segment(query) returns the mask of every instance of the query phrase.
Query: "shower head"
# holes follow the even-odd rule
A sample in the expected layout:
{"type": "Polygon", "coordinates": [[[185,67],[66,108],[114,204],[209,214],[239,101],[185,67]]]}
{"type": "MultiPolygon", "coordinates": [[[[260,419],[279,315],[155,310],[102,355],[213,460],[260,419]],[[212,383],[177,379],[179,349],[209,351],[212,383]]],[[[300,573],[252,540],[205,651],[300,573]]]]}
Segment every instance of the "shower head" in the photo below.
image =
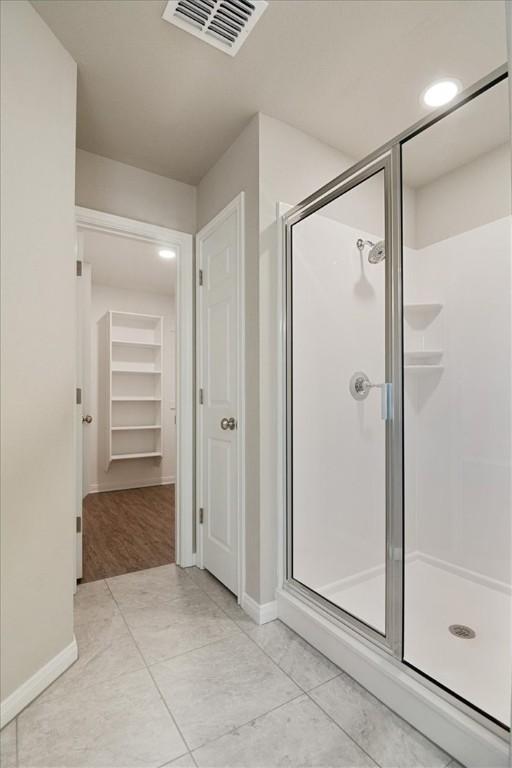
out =
{"type": "Polygon", "coordinates": [[[377,243],[372,245],[368,255],[368,259],[369,263],[373,264],[377,264],[385,259],[385,241],[380,241],[377,243]]]}
{"type": "Polygon", "coordinates": [[[385,241],[380,241],[376,243],[372,241],[359,238],[355,243],[362,256],[365,246],[369,246],[370,248],[368,255],[368,259],[369,263],[374,264],[380,263],[381,261],[385,259],[385,241]]]}

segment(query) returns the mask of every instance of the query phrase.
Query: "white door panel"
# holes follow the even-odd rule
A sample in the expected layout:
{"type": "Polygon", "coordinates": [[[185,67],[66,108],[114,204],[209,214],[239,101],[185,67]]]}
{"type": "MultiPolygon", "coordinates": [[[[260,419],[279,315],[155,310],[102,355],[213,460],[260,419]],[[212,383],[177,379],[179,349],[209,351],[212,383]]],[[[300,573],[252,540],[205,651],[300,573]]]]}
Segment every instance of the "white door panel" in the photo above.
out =
{"type": "Polygon", "coordinates": [[[199,504],[203,509],[203,524],[200,528],[201,564],[213,574],[232,591],[238,594],[239,473],[239,439],[238,424],[241,415],[238,411],[239,395],[239,342],[240,322],[238,300],[238,280],[240,264],[240,210],[233,207],[226,215],[222,214],[198,234],[198,267],[202,273],[202,284],[198,289],[198,369],[199,385],[203,390],[203,403],[199,407],[198,420],[199,504]],[[235,420],[231,425],[222,427],[222,420],[235,420]]]}

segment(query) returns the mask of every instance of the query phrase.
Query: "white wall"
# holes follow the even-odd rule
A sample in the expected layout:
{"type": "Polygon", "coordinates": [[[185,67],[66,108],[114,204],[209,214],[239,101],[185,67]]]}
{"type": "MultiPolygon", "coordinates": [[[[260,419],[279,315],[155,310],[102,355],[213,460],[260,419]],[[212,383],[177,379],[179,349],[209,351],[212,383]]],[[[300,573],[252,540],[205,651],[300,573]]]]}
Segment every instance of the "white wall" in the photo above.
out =
{"type": "Polygon", "coordinates": [[[260,322],[260,496],[262,523],[262,555],[265,567],[262,576],[262,602],[273,600],[277,581],[277,523],[280,490],[277,486],[278,449],[276,423],[278,418],[276,401],[278,364],[277,353],[278,322],[276,313],[278,282],[278,239],[276,205],[278,201],[293,205],[348,168],[353,163],[339,152],[296,129],[276,119],[260,114],[259,123],[260,158],[259,162],[260,196],[259,314],[260,322]]]}
{"type": "Polygon", "coordinates": [[[410,250],[404,259],[404,303],[440,302],[444,307],[423,332],[406,332],[405,347],[442,348],[444,371],[405,376],[406,527],[408,552],[415,549],[471,571],[508,584],[510,580],[511,438],[510,430],[511,408],[511,313],[510,218],[503,218],[414,251],[410,250]],[[414,543],[409,538],[409,522],[416,532],[414,543]],[[414,456],[408,454],[410,444],[414,456]]]}
{"type": "Polygon", "coordinates": [[[86,426],[88,463],[87,472],[89,492],[138,487],[154,484],[174,482],[176,473],[175,383],[175,299],[168,295],[122,289],[93,282],[91,291],[90,354],[91,365],[90,378],[90,412],[94,416],[92,424],[86,426]],[[107,378],[104,364],[105,348],[102,320],[108,310],[123,311],[163,316],[163,416],[163,457],[161,461],[150,459],[133,459],[126,461],[112,462],[106,471],[106,459],[108,452],[106,437],[105,393],[107,389],[107,378]]]}
{"type": "MultiPolygon", "coordinates": [[[[259,452],[259,327],[258,304],[259,206],[259,123],[257,115],[247,126],[226,152],[208,172],[198,185],[198,230],[206,224],[242,191],[245,191],[245,261],[246,359],[245,364],[246,398],[245,428],[246,440],[246,592],[258,602],[265,591],[261,586],[262,572],[268,569],[269,552],[260,548],[259,452]]],[[[273,599],[273,594],[266,599],[273,599]]]]}
{"type": "Polygon", "coordinates": [[[196,232],[196,187],[78,149],[76,153],[76,204],[82,206],[119,215],[189,233],[196,232]]]}
{"type": "MultiPolygon", "coordinates": [[[[439,177],[434,181],[415,190],[416,205],[414,246],[420,248],[497,220],[509,214],[511,209],[510,158],[510,146],[502,145],[451,172],[439,177]]],[[[403,153],[404,169],[408,165],[407,144],[403,153]]],[[[420,136],[412,141],[419,141],[420,136]]]]}
{"type": "MultiPolygon", "coordinates": [[[[7,707],[4,718],[15,714],[8,698],[73,642],[73,616],[72,612],[75,493],[75,457],[74,435],[75,413],[75,256],[74,191],[76,88],[76,64],[27,1],[1,3],[2,219],[2,249],[1,512],[1,593],[2,705],[7,707]]],[[[40,692],[33,680],[25,691],[30,698],[40,692]]],[[[17,699],[18,708],[29,701],[17,699]]]]}

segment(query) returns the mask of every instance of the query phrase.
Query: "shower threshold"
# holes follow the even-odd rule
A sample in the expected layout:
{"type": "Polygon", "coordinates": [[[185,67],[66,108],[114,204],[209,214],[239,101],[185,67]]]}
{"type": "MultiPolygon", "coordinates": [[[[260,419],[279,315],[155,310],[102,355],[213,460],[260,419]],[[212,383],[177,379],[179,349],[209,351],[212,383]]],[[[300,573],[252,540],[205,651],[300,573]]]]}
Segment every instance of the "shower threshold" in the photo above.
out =
{"type": "MultiPolygon", "coordinates": [[[[511,596],[505,585],[494,586],[491,581],[463,576],[444,566],[433,558],[417,553],[405,563],[404,655],[405,661],[501,723],[510,723],[510,681],[512,677],[510,625],[511,596]],[[464,638],[449,631],[451,625],[465,625],[476,633],[474,638],[464,638]]],[[[371,626],[382,626],[384,619],[382,601],[375,598],[384,593],[384,573],[374,575],[329,595],[328,599],[353,615],[362,616],[371,626]]]]}
{"type": "MultiPolygon", "coordinates": [[[[277,591],[278,617],[399,715],[468,768],[480,768],[485,765],[495,768],[509,768],[508,731],[472,709],[414,670],[399,661],[351,628],[342,624],[292,584],[287,584],[277,591]]],[[[439,617],[438,644],[429,649],[428,637],[432,632],[432,611],[422,609],[420,591],[415,595],[417,617],[412,616],[414,630],[420,639],[425,635],[422,645],[418,644],[417,653],[433,654],[439,662],[439,654],[444,652],[444,634],[455,643],[456,653],[461,654],[465,647],[474,645],[481,634],[482,616],[489,620],[489,605],[485,608],[485,592],[481,594],[480,614],[464,612],[462,620],[459,613],[464,597],[464,587],[457,582],[457,577],[438,567],[437,605],[433,600],[432,607],[443,605],[448,611],[439,617]],[[476,629],[477,637],[473,640],[464,640],[449,634],[448,626],[454,623],[466,623],[476,629]],[[459,595],[458,603],[453,602],[453,594],[459,595]]],[[[494,674],[499,661],[491,658],[493,654],[492,646],[488,643],[486,650],[489,665],[487,670],[494,674]]],[[[475,677],[474,663],[464,661],[466,677],[475,677]]],[[[511,678],[503,665],[500,677],[501,685],[511,678]]],[[[467,607],[474,602],[475,582],[471,581],[467,588],[471,587],[472,599],[465,602],[467,607]]],[[[425,569],[420,568],[416,570],[418,580],[425,579],[425,569]]],[[[480,695],[485,675],[477,674],[480,695]]],[[[408,660],[409,664],[419,664],[418,656],[408,660]]],[[[504,706],[504,701],[495,699],[495,706],[504,706]]],[[[451,666],[444,658],[441,663],[447,668],[451,666]]],[[[425,655],[422,663],[429,663],[429,657],[425,655]]],[[[436,566],[420,563],[433,570],[436,566]]],[[[350,589],[362,588],[361,582],[350,589]]],[[[410,598],[414,594],[409,586],[410,598]]]]}

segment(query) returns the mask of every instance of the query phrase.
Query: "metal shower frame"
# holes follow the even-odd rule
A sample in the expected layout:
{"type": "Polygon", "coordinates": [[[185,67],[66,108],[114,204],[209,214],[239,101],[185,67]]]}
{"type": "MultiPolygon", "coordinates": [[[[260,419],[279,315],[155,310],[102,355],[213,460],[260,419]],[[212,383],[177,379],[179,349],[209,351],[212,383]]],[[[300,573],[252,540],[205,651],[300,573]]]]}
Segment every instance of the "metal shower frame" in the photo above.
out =
{"type": "Polygon", "coordinates": [[[402,283],[403,250],[402,227],[402,145],[508,77],[508,67],[504,64],[459,94],[449,105],[433,111],[309,196],[282,216],[282,239],[284,251],[282,344],[285,356],[283,448],[285,518],[284,533],[284,589],[308,605],[384,652],[405,671],[493,730],[503,733],[503,727],[490,717],[403,660],[404,517],[403,414],[403,316],[402,283]],[[384,171],[386,253],[385,266],[386,298],[385,317],[386,361],[386,382],[393,382],[393,418],[386,422],[386,626],[384,635],[334,604],[292,577],[293,508],[292,489],[292,313],[292,227],[327,204],[381,171],[384,171]]]}

